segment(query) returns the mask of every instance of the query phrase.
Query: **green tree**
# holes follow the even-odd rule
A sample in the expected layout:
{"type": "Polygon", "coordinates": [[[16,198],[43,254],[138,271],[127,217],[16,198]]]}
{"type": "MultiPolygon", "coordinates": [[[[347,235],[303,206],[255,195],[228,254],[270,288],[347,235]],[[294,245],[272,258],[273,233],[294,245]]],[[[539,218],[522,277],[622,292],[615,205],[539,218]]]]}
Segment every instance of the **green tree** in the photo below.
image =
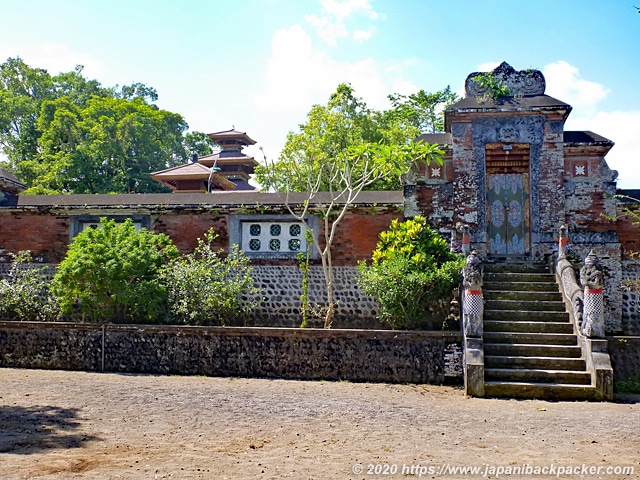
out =
{"type": "MultiPolygon", "coordinates": [[[[308,188],[307,181],[293,182],[290,177],[291,170],[298,168],[306,170],[314,179],[323,178],[319,190],[329,191],[328,177],[319,174],[323,166],[331,163],[348,148],[362,144],[409,145],[421,132],[442,129],[442,109],[457,98],[448,88],[432,95],[422,91],[408,97],[398,94],[389,96],[393,106],[389,111],[371,110],[362,99],[357,97],[353,88],[347,84],[340,84],[330,97],[327,105],[313,105],[307,116],[307,121],[299,126],[299,131],[288,133],[287,140],[279,159],[273,165],[257,167],[255,177],[264,189],[279,191],[304,191],[308,188]]],[[[364,188],[368,190],[401,189],[400,177],[393,173],[388,176],[383,176],[364,188]]],[[[362,166],[356,163],[351,166],[354,172],[358,172],[362,166]]],[[[333,184],[333,190],[339,190],[340,186],[333,184]]]]}
{"type": "Polygon", "coordinates": [[[138,232],[129,218],[122,224],[102,217],[99,228],[85,230],[75,237],[52,282],[52,290],[64,314],[71,313],[76,306],[88,320],[97,322],[132,323],[144,323],[157,321],[166,303],[166,292],[158,277],[159,272],[165,262],[178,257],[178,250],[166,235],[153,233],[143,228],[138,232]]]}
{"type": "Polygon", "coordinates": [[[392,104],[392,108],[389,112],[390,116],[395,116],[398,122],[403,123],[415,128],[418,133],[440,133],[444,132],[444,117],[443,113],[445,109],[460,99],[457,94],[451,91],[450,85],[444,89],[433,93],[426,92],[422,90],[410,95],[393,94],[388,97],[392,104]]]}
{"type": "MultiPolygon", "coordinates": [[[[292,164],[290,173],[283,178],[286,194],[285,205],[293,217],[305,225],[307,231],[313,231],[308,221],[308,215],[312,213],[319,214],[323,222],[323,236],[313,234],[313,244],[319,253],[325,279],[327,302],[324,324],[325,329],[331,327],[335,306],[333,294],[334,279],[331,248],[339,225],[362,191],[382,178],[397,177],[408,170],[412,163],[418,161],[429,163],[441,160],[439,156],[443,153],[436,145],[417,143],[387,145],[382,143],[359,143],[351,146],[337,153],[331,162],[325,162],[319,165],[301,164],[292,164]],[[306,198],[300,205],[290,202],[291,185],[303,185],[306,198]]],[[[279,174],[274,168],[273,175],[279,174]]]]}
{"type": "Polygon", "coordinates": [[[151,172],[168,168],[186,162],[190,153],[211,154],[213,144],[200,132],[186,133],[188,126],[182,116],[158,108],[154,103],[158,97],[156,90],[141,83],[109,88],[102,87],[96,80],[88,80],[82,74],[82,66],[77,66],[75,70],[52,77],[45,70],[32,68],[16,57],[0,65],[0,146],[8,161],[4,167],[13,172],[30,187],[25,193],[103,193],[158,192],[166,191],[165,187],[149,178],[151,172]]]}
{"type": "Polygon", "coordinates": [[[381,233],[377,247],[372,256],[372,264],[368,265],[364,262],[359,263],[360,285],[365,293],[379,300],[380,304],[378,318],[396,329],[416,329],[433,327],[428,315],[436,300],[449,297],[452,291],[459,282],[464,260],[461,256],[450,252],[448,242],[429,227],[424,217],[417,216],[413,219],[402,222],[394,220],[389,230],[381,233]]]}
{"type": "Polygon", "coordinates": [[[256,306],[260,299],[260,290],[254,287],[248,257],[234,245],[230,253],[225,256],[222,251],[216,251],[211,248],[211,244],[215,237],[213,230],[209,230],[203,239],[198,238],[198,245],[192,253],[168,263],[162,271],[161,278],[167,292],[168,307],[173,323],[204,325],[221,325],[242,323],[248,313],[256,306]]]}

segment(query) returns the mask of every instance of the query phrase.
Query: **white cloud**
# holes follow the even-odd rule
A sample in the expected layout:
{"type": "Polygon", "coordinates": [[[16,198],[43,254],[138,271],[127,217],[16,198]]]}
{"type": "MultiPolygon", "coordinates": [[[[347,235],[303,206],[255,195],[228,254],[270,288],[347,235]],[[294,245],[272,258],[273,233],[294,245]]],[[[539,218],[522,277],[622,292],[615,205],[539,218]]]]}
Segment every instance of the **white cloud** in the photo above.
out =
{"type": "Polygon", "coordinates": [[[106,66],[102,61],[85,54],[72,51],[64,44],[42,43],[35,46],[15,45],[4,45],[0,46],[0,57],[3,61],[10,57],[18,56],[15,52],[20,52],[19,56],[26,63],[35,68],[45,68],[51,75],[55,75],[61,72],[66,72],[74,70],[75,66],[79,64],[84,66],[83,75],[89,78],[96,78],[101,76],[106,70],[106,66]]]}
{"type": "Polygon", "coordinates": [[[609,94],[610,90],[601,84],[583,79],[580,75],[578,68],[562,60],[548,65],[542,69],[546,80],[546,94],[559,99],[568,103],[574,107],[592,108],[609,94]]]}
{"type": "Polygon", "coordinates": [[[367,30],[355,30],[353,34],[353,39],[361,43],[365,41],[370,39],[373,34],[375,28],[371,27],[367,30]]]}
{"type": "Polygon", "coordinates": [[[313,103],[325,103],[340,82],[351,83],[359,97],[364,98],[368,105],[374,108],[384,108],[388,106],[386,97],[390,89],[380,73],[386,71],[371,58],[353,62],[340,62],[333,59],[319,49],[313,48],[311,38],[301,26],[297,25],[290,28],[278,30],[272,40],[272,54],[268,61],[264,80],[265,89],[254,98],[258,108],[270,111],[286,111],[303,109],[306,113],[313,103]]]}
{"type": "MultiPolygon", "coordinates": [[[[334,0],[320,0],[323,12],[323,16],[319,16],[315,14],[305,16],[305,20],[313,27],[318,35],[330,46],[337,46],[337,40],[340,38],[345,38],[350,36],[345,20],[355,13],[360,13],[366,16],[370,20],[377,20],[385,17],[373,10],[368,0],[348,0],[341,2],[334,0]]],[[[367,29],[356,29],[353,34],[353,39],[359,42],[367,41],[375,31],[370,27],[367,29]]]]}
{"type": "Polygon", "coordinates": [[[351,83],[357,96],[362,98],[370,108],[381,110],[389,108],[388,94],[397,92],[407,94],[420,90],[417,86],[403,77],[403,66],[412,66],[416,60],[405,62],[399,60],[395,65],[383,65],[371,58],[354,61],[337,61],[315,45],[309,33],[300,25],[276,31],[271,42],[271,52],[262,81],[262,90],[254,96],[251,107],[252,119],[241,128],[255,132],[256,139],[264,148],[270,158],[276,158],[285,141],[287,131],[295,129],[298,124],[304,122],[307,114],[313,104],[326,104],[330,95],[340,83],[351,83]]]}
{"type": "Polygon", "coordinates": [[[339,20],[343,20],[355,12],[360,11],[368,15],[370,19],[377,19],[379,15],[374,11],[369,3],[369,0],[348,0],[341,2],[334,0],[321,0],[320,2],[324,10],[329,14],[334,16],[339,20]]]}
{"type": "Polygon", "coordinates": [[[349,34],[344,23],[340,21],[333,22],[327,17],[318,17],[314,14],[304,18],[316,31],[319,36],[330,46],[337,46],[337,39],[340,38],[348,37],[349,34]]]}

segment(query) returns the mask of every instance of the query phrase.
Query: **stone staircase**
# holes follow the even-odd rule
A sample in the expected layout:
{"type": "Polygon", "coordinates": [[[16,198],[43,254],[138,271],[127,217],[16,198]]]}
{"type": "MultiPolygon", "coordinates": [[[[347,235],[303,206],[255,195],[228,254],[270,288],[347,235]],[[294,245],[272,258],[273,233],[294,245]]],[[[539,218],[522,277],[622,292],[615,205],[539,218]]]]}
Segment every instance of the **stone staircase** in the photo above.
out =
{"type": "Polygon", "coordinates": [[[598,399],[598,393],[592,381],[592,376],[587,367],[587,362],[565,307],[555,276],[547,265],[539,263],[505,262],[501,263],[485,263],[484,284],[484,394],[489,397],[534,398],[557,400],[581,400],[598,399]]]}

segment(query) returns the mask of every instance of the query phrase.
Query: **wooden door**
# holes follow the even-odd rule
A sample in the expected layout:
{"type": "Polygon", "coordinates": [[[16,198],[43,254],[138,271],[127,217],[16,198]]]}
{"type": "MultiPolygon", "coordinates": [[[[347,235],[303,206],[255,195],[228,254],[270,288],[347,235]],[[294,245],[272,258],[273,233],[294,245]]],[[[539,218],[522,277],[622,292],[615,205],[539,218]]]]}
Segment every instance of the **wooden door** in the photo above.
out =
{"type": "Polygon", "coordinates": [[[500,255],[523,255],[529,253],[530,248],[529,175],[529,145],[515,145],[493,144],[487,146],[487,184],[486,188],[487,234],[487,250],[489,254],[500,255]]]}

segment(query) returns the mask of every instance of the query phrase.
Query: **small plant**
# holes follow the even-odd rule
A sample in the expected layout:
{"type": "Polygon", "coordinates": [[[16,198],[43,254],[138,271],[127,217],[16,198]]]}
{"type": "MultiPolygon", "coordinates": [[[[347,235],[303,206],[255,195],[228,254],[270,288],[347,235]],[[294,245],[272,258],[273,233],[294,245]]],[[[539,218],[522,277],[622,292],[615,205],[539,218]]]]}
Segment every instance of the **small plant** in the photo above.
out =
{"type": "Polygon", "coordinates": [[[484,73],[481,73],[473,77],[473,80],[486,90],[485,94],[482,98],[483,100],[492,99],[497,101],[509,97],[513,96],[508,87],[502,80],[498,78],[491,72],[484,73]]]}
{"type": "Polygon", "coordinates": [[[158,273],[165,262],[180,255],[168,236],[151,232],[143,228],[138,232],[130,219],[120,224],[102,217],[99,228],[85,230],[75,237],[52,282],[52,290],[58,301],[63,313],[70,313],[77,307],[85,319],[118,323],[146,323],[155,322],[162,316],[166,297],[163,285],[158,281],[158,273]]]}
{"type": "Polygon", "coordinates": [[[48,282],[44,273],[46,267],[33,265],[30,252],[26,250],[11,255],[13,259],[10,270],[6,277],[0,280],[0,318],[12,319],[20,321],[54,321],[59,313],[59,308],[50,290],[48,282]]]}
{"type": "Polygon", "coordinates": [[[259,301],[260,290],[254,287],[248,257],[235,245],[226,257],[222,257],[223,250],[215,251],[210,247],[216,236],[212,229],[205,234],[205,239],[198,238],[198,245],[193,253],[174,260],[165,266],[161,274],[162,282],[166,289],[169,311],[173,323],[203,325],[224,325],[242,320],[256,305],[259,301]]]}
{"type": "Polygon", "coordinates": [[[448,242],[429,227],[424,217],[417,216],[412,220],[401,222],[394,220],[389,230],[381,233],[377,248],[373,253],[371,267],[364,262],[359,263],[360,284],[365,293],[379,300],[380,308],[378,315],[379,320],[387,323],[395,329],[410,329],[423,328],[429,325],[429,314],[438,300],[448,298],[459,281],[464,260],[461,256],[450,252],[448,242]]]}
{"type": "Polygon", "coordinates": [[[309,266],[310,262],[310,255],[313,239],[313,233],[309,230],[305,230],[305,238],[307,247],[305,252],[299,252],[297,256],[298,261],[302,274],[302,293],[300,298],[301,300],[301,306],[302,322],[300,326],[302,328],[308,328],[308,323],[310,310],[309,297],[309,274],[310,270],[309,266]]]}

